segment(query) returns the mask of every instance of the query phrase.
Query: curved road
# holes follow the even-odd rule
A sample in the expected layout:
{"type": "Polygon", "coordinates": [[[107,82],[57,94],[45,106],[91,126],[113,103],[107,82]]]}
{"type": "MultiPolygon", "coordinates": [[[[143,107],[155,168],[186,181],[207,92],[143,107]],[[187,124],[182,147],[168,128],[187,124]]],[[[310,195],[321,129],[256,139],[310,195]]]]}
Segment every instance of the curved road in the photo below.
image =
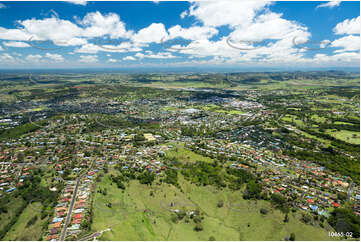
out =
{"type": "Polygon", "coordinates": [[[80,182],[84,175],[88,174],[87,173],[92,167],[96,159],[94,159],[91,164],[89,168],[82,174],[78,177],[74,191],[72,199],[67,216],[65,222],[63,229],[60,236],[60,241],[64,241],[66,235],[66,231],[68,226],[71,219],[71,216],[72,212],[76,199],[77,193],[79,186],[80,182]]]}

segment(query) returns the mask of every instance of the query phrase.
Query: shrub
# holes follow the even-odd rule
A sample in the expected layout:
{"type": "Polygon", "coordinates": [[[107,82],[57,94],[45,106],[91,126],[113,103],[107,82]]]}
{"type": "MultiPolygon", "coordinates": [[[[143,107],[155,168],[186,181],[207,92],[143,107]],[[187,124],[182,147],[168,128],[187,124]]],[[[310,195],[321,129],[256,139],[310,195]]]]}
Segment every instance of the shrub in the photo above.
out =
{"type": "Polygon", "coordinates": [[[264,208],[262,208],[261,210],[260,208],[260,213],[266,215],[268,212],[268,210],[264,208]]]}
{"type": "Polygon", "coordinates": [[[291,232],[289,240],[291,241],[295,241],[295,235],[296,234],[292,233],[291,232]]]}
{"type": "Polygon", "coordinates": [[[202,231],[203,229],[203,227],[201,223],[197,223],[194,228],[194,230],[198,232],[198,231],[202,231]]]}

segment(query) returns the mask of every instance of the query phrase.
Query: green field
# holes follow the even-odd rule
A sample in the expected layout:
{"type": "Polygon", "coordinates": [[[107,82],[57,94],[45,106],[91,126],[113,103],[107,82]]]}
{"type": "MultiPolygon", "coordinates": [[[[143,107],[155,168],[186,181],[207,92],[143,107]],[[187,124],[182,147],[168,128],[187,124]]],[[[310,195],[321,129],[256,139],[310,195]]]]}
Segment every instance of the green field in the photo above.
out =
{"type": "Polygon", "coordinates": [[[168,150],[166,153],[166,157],[170,159],[171,159],[175,158],[181,162],[188,163],[192,163],[198,161],[208,162],[212,162],[213,161],[211,158],[207,157],[197,154],[190,150],[186,148],[185,148],[183,143],[177,143],[176,147],[178,148],[168,150]]]}
{"type": "Polygon", "coordinates": [[[16,216],[16,212],[21,208],[24,202],[25,201],[21,198],[19,197],[17,198],[12,198],[11,201],[11,205],[10,203],[5,206],[7,210],[7,213],[0,213],[0,230],[3,230],[6,225],[10,223],[11,219],[12,219],[16,216]]]}
{"type": "Polygon", "coordinates": [[[329,129],[328,131],[327,129],[327,134],[328,134],[336,138],[337,139],[339,139],[349,143],[356,144],[360,144],[360,133],[358,132],[353,131],[343,130],[338,131],[329,129]]]}
{"type": "Polygon", "coordinates": [[[187,240],[208,240],[212,236],[218,240],[282,240],[293,232],[296,236],[296,240],[330,240],[327,231],[317,226],[305,225],[300,220],[301,212],[290,215],[289,223],[283,223],[284,214],[272,208],[269,202],[263,201],[243,201],[241,192],[236,192],[225,189],[221,191],[211,186],[197,186],[184,181],[181,176],[179,181],[183,192],[171,185],[165,184],[154,184],[150,186],[140,184],[136,181],[131,181],[124,193],[112,183],[107,175],[102,180],[96,188],[107,188],[107,194],[96,193],[93,206],[94,214],[92,228],[93,232],[111,228],[111,230],[103,233],[99,240],[187,240]],[[173,222],[171,218],[176,213],[171,210],[184,208],[187,213],[199,209],[202,219],[203,230],[198,232],[194,230],[195,224],[191,218],[187,223],[187,216],[178,222],[173,222]],[[268,214],[263,216],[260,212],[261,207],[269,210],[268,214]],[[224,206],[220,208],[216,205],[220,199],[224,201],[224,206]],[[105,204],[112,202],[112,208],[108,208],[105,204]]]}
{"type": "Polygon", "coordinates": [[[4,238],[3,240],[39,240],[42,236],[42,226],[43,222],[48,218],[44,218],[42,221],[40,218],[40,213],[42,205],[38,202],[30,204],[26,207],[19,217],[17,221],[11,228],[4,238]],[[37,219],[34,224],[27,226],[28,221],[34,217],[35,216],[37,216],[37,219]]]}

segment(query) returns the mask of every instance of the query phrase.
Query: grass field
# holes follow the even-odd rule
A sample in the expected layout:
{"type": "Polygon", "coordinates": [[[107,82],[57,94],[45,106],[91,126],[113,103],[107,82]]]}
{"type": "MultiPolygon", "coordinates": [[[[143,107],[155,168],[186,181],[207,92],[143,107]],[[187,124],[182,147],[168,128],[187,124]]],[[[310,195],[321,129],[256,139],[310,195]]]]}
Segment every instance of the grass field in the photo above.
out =
{"type": "Polygon", "coordinates": [[[293,232],[296,236],[296,240],[330,240],[327,231],[318,227],[303,224],[300,220],[301,212],[291,215],[288,223],[283,222],[284,215],[279,211],[272,208],[269,202],[263,201],[243,201],[241,192],[235,192],[225,189],[221,191],[211,186],[197,186],[186,181],[179,179],[183,192],[171,185],[165,184],[154,184],[150,186],[140,184],[136,181],[131,181],[124,193],[112,183],[107,176],[102,179],[97,188],[107,188],[107,194],[96,193],[94,201],[94,213],[92,231],[100,231],[111,227],[111,231],[103,233],[100,240],[192,240],[208,240],[212,236],[219,240],[282,240],[293,232]],[[172,214],[176,214],[171,210],[183,208],[188,212],[199,209],[202,219],[203,230],[198,232],[194,230],[195,224],[190,218],[188,224],[185,218],[175,223],[171,219],[172,214]],[[270,210],[267,215],[260,214],[261,207],[270,210]],[[219,200],[224,200],[224,206],[220,208],[216,207],[219,200]],[[108,208],[105,204],[112,202],[112,208],[108,208]],[[175,203],[172,207],[171,202],[175,203]]]}
{"type": "Polygon", "coordinates": [[[185,148],[183,143],[177,143],[176,147],[178,148],[174,149],[171,149],[166,152],[166,157],[171,159],[174,158],[175,158],[181,162],[188,163],[192,163],[198,161],[209,162],[213,162],[213,159],[197,154],[190,150],[186,148],[185,148]]]}
{"type": "Polygon", "coordinates": [[[218,106],[213,104],[209,104],[204,106],[201,106],[197,107],[203,110],[213,112],[220,113],[224,113],[234,115],[246,113],[240,110],[231,109],[226,109],[221,106],[218,106]]]}
{"type": "Polygon", "coordinates": [[[311,118],[312,119],[316,122],[321,123],[325,122],[327,119],[324,117],[323,117],[316,115],[312,115],[311,118]]]}
{"type": "Polygon", "coordinates": [[[12,204],[8,203],[8,206],[6,206],[7,210],[7,213],[0,213],[0,230],[2,230],[11,220],[15,215],[16,213],[21,207],[24,201],[22,198],[18,197],[19,198],[11,198],[12,204]]]}
{"type": "Polygon", "coordinates": [[[47,219],[41,220],[40,217],[40,213],[42,205],[38,202],[30,204],[26,207],[19,217],[17,221],[11,228],[4,238],[2,239],[5,240],[39,240],[42,236],[42,223],[47,219]],[[28,221],[34,217],[35,216],[37,216],[37,219],[33,225],[27,226],[28,221]]]}
{"type": "Polygon", "coordinates": [[[294,123],[298,126],[303,126],[304,124],[304,122],[302,120],[298,119],[298,117],[294,115],[288,115],[290,114],[285,115],[282,119],[284,121],[293,123],[291,122],[296,122],[294,123]]]}
{"type": "Polygon", "coordinates": [[[326,133],[336,138],[337,139],[339,139],[349,143],[356,144],[360,144],[360,133],[358,132],[351,131],[345,130],[341,130],[339,131],[328,129],[326,133]]]}

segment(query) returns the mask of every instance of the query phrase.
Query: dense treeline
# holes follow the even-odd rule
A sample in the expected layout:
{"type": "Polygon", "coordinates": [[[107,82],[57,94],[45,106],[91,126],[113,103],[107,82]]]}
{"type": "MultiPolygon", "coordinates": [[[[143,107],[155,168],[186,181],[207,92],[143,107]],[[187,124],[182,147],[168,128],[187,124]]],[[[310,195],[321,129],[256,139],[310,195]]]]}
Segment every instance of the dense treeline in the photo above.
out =
{"type": "MultiPolygon", "coordinates": [[[[228,187],[233,190],[239,190],[243,184],[244,184],[250,181],[254,181],[256,178],[250,173],[242,169],[238,169],[228,168],[226,170],[227,174],[229,174],[228,179],[229,183],[228,187]]],[[[253,196],[252,194],[250,198],[253,196]]]]}
{"type": "Polygon", "coordinates": [[[204,185],[202,186],[211,185],[216,185],[219,187],[225,187],[226,185],[224,181],[224,179],[222,175],[222,167],[217,165],[215,167],[211,164],[203,162],[198,161],[192,164],[186,164],[183,168],[181,172],[184,177],[188,180],[198,185],[204,185]]]}
{"type": "Polygon", "coordinates": [[[360,164],[357,158],[352,159],[344,155],[336,154],[325,152],[316,152],[304,150],[300,151],[287,151],[288,155],[295,157],[301,160],[307,160],[315,162],[333,171],[338,172],[342,174],[350,176],[358,184],[360,179],[360,175],[359,171],[360,169],[360,164]]]}
{"type": "Polygon", "coordinates": [[[360,236],[360,217],[354,214],[354,213],[351,209],[343,208],[335,208],[332,213],[331,211],[331,216],[329,217],[328,222],[337,232],[343,232],[345,236],[347,232],[348,233],[352,232],[352,237],[355,238],[359,238],[360,236]]]}
{"type": "MultiPolygon", "coordinates": [[[[3,239],[6,234],[17,221],[19,217],[24,210],[26,208],[27,204],[25,201],[21,201],[21,205],[15,213],[10,220],[10,222],[3,227],[0,231],[0,239],[3,239]]],[[[0,201],[3,208],[4,208],[3,200],[0,201]]],[[[3,210],[2,210],[2,212],[8,212],[3,210]]]]}
{"type": "Polygon", "coordinates": [[[38,126],[32,123],[27,123],[13,128],[0,131],[0,140],[2,140],[12,138],[17,138],[24,134],[32,132],[37,130],[42,126],[46,125],[47,121],[43,120],[41,121],[37,121],[38,126]]]}
{"type": "MultiPolygon", "coordinates": [[[[40,218],[43,219],[48,216],[53,214],[53,210],[58,200],[59,192],[53,192],[49,190],[49,187],[45,187],[40,185],[41,180],[40,176],[42,171],[38,170],[34,170],[33,175],[24,179],[23,185],[11,194],[9,199],[4,198],[0,201],[1,205],[0,212],[7,212],[6,205],[10,204],[11,200],[19,196],[22,198],[20,207],[12,217],[10,221],[0,232],[0,239],[4,237],[6,234],[17,221],[20,215],[23,211],[30,203],[35,202],[41,202],[42,208],[40,218]],[[3,200],[7,199],[7,201],[3,200]]],[[[30,220],[29,220],[26,226],[28,227],[34,223],[35,223],[38,218],[39,217],[35,216],[30,220]]],[[[49,222],[50,216],[47,221],[45,221],[43,225],[43,229],[47,228],[49,222]]],[[[61,191],[64,185],[60,184],[57,187],[57,191],[61,191]]]]}
{"type": "Polygon", "coordinates": [[[179,187],[178,180],[178,172],[175,170],[171,169],[167,169],[165,172],[166,178],[165,176],[164,182],[165,182],[169,184],[171,184],[177,187],[179,187]]]}

